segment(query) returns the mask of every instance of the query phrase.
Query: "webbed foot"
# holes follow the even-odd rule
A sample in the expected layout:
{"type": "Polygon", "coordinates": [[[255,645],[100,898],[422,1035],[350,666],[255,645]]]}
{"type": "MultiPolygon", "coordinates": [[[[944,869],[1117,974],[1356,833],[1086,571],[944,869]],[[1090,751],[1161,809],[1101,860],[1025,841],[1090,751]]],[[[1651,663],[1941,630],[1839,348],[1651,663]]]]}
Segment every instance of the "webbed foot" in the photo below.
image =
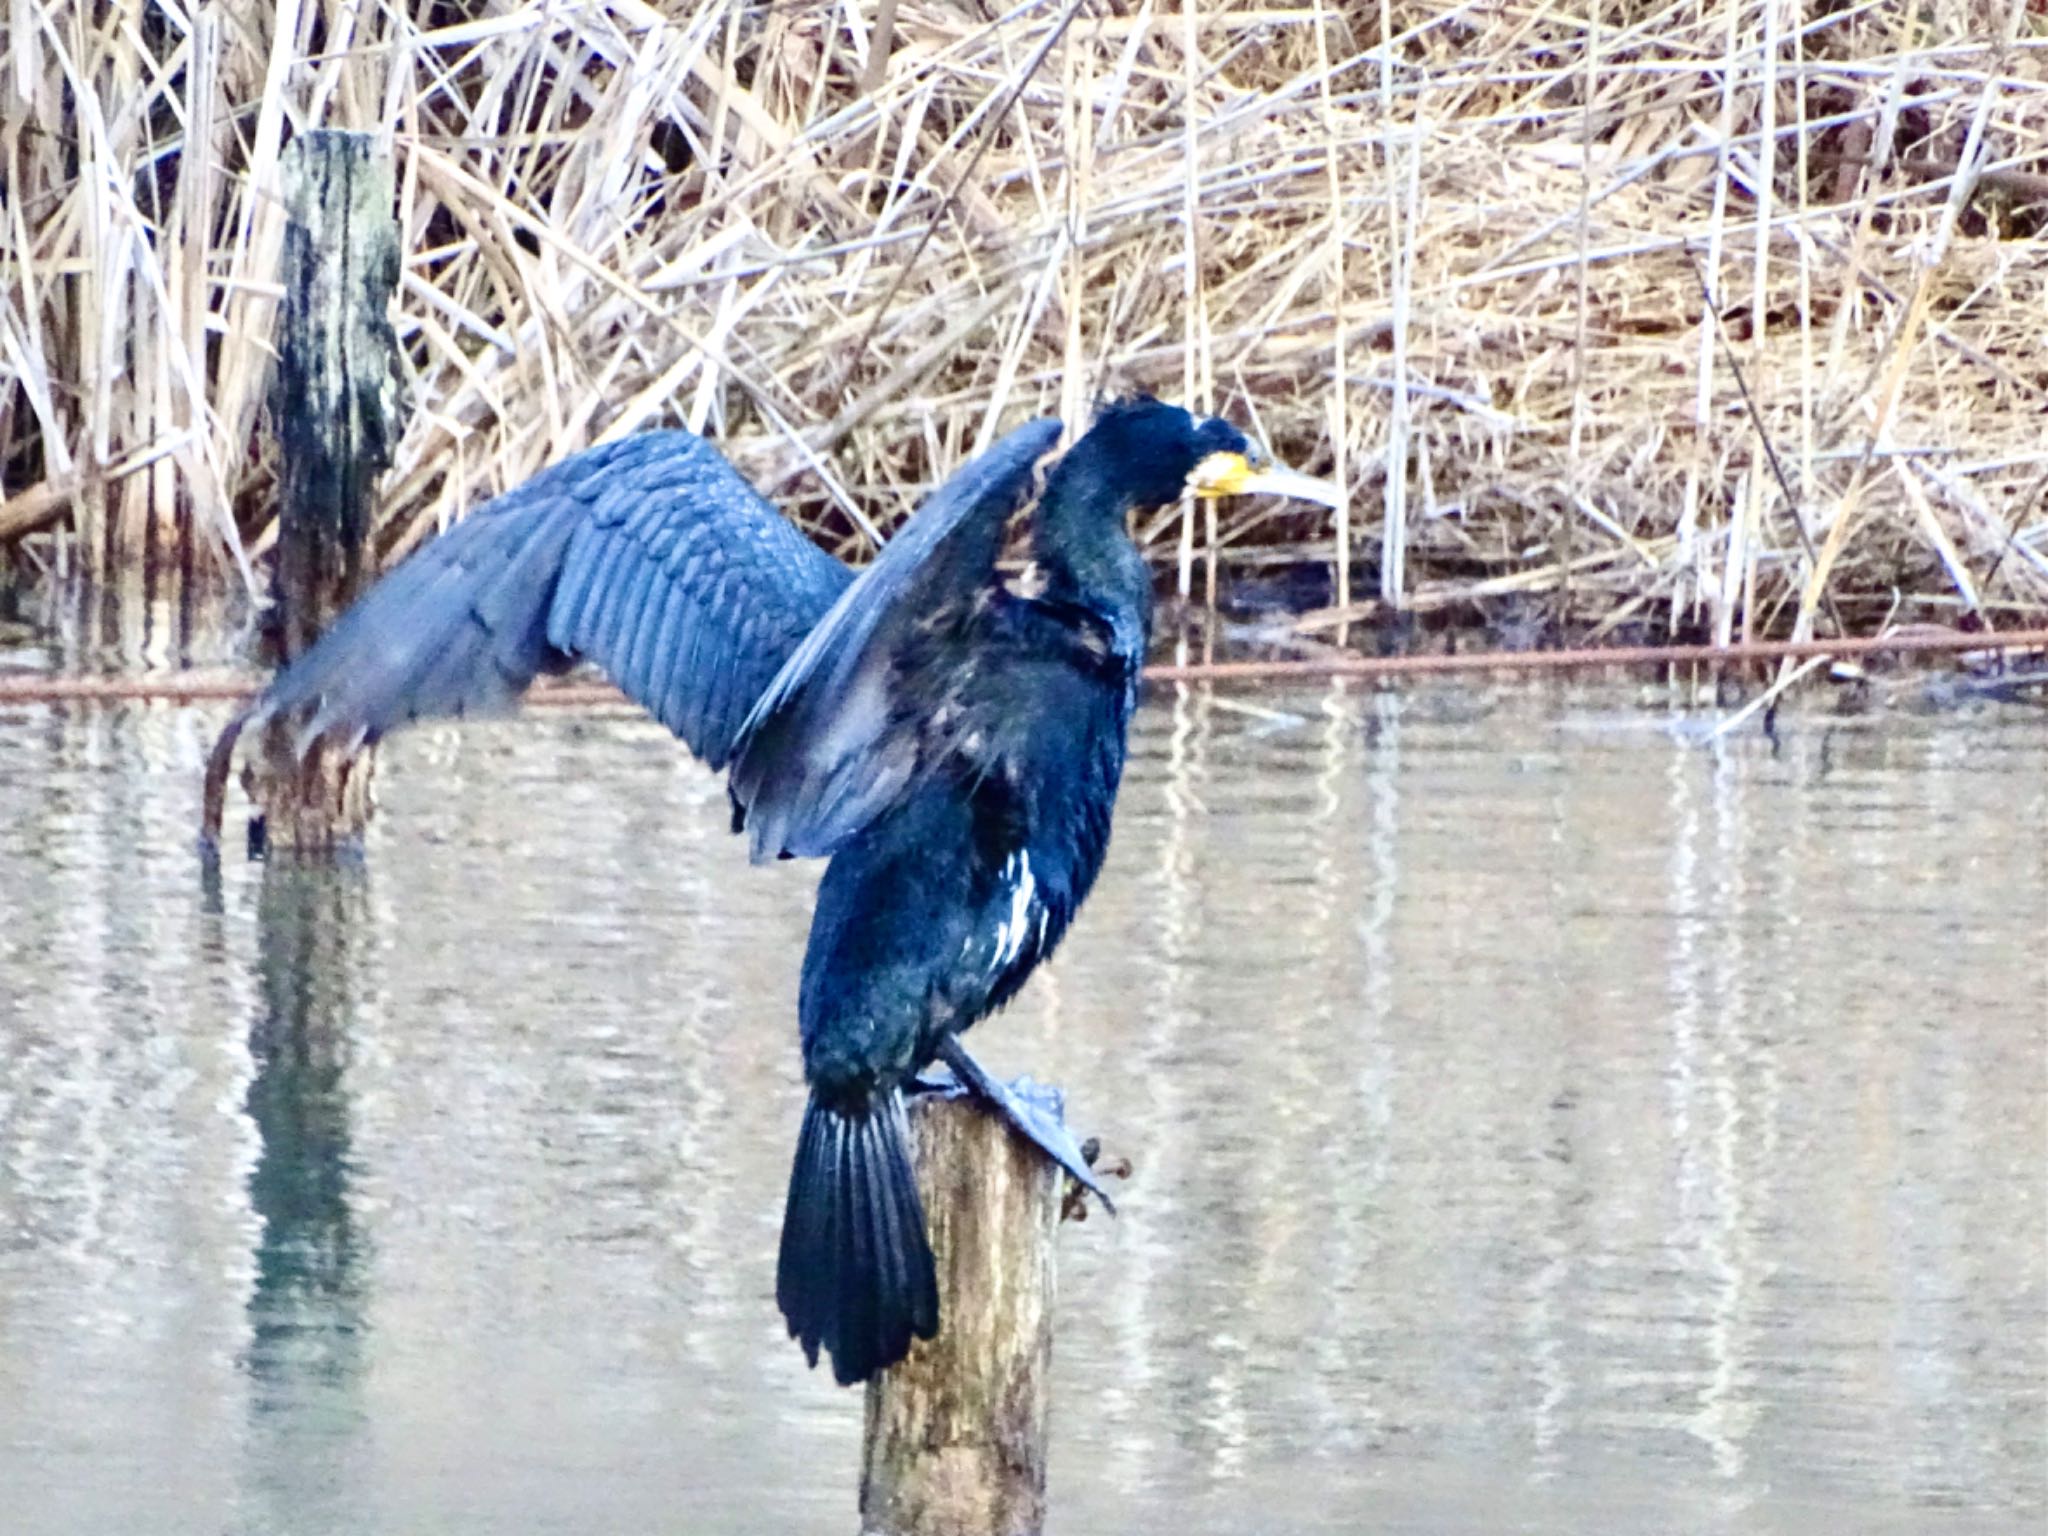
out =
{"type": "Polygon", "coordinates": [[[1018,1133],[1034,1144],[1114,1214],[1115,1206],[1096,1178],[1089,1158],[1064,1123],[1061,1097],[1057,1089],[1033,1084],[1027,1077],[1009,1085],[998,1080],[969,1055],[956,1036],[948,1035],[939,1048],[938,1057],[951,1069],[954,1080],[990,1106],[1018,1133]]]}

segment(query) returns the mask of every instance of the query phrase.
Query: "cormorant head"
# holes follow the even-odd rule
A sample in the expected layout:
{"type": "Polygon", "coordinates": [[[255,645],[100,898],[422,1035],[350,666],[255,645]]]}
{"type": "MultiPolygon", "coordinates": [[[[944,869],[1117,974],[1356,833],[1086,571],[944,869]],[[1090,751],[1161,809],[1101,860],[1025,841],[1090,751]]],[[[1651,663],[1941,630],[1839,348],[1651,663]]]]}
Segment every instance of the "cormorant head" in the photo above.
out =
{"type": "Polygon", "coordinates": [[[1197,418],[1184,409],[1146,396],[1104,406],[1089,430],[1051,473],[1034,519],[1033,558],[1041,578],[1061,595],[1136,614],[1128,641],[1132,654],[1141,653],[1151,594],[1151,574],[1126,525],[1130,511],[1170,505],[1187,496],[1210,497],[1267,492],[1298,496],[1336,507],[1343,497],[1337,486],[1273,465],[1262,448],[1225,420],[1197,418]]]}
{"type": "Polygon", "coordinates": [[[1101,449],[1132,506],[1142,508],[1168,505],[1190,495],[1205,498],[1261,493],[1292,495],[1335,507],[1342,492],[1334,485],[1274,464],[1261,446],[1223,418],[1199,419],[1183,408],[1142,396],[1105,406],[1083,441],[1101,449]]]}

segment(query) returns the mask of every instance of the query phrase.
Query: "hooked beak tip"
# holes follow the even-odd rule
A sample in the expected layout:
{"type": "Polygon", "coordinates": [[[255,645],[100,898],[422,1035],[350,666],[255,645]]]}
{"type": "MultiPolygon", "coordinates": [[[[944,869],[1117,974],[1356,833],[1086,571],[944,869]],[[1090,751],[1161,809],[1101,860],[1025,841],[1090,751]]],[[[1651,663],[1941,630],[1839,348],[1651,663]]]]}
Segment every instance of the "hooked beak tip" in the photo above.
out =
{"type": "Polygon", "coordinates": [[[1342,487],[1333,482],[1281,467],[1255,469],[1234,488],[1237,494],[1269,494],[1287,496],[1309,501],[1334,509],[1344,506],[1347,499],[1342,487]]]}

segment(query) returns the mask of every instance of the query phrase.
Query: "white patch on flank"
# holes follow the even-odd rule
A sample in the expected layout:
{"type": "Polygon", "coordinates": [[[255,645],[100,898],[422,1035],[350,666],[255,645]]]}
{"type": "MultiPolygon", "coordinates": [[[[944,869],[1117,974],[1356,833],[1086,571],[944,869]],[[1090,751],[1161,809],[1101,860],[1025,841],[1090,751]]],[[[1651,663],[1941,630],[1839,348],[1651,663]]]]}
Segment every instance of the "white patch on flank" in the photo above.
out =
{"type": "Polygon", "coordinates": [[[1026,853],[1020,850],[1009,857],[1003,866],[1002,877],[1010,889],[1010,909],[1007,917],[998,927],[995,953],[991,968],[998,970],[1012,963],[1021,953],[1030,925],[1031,909],[1035,894],[1035,879],[1026,853]]]}

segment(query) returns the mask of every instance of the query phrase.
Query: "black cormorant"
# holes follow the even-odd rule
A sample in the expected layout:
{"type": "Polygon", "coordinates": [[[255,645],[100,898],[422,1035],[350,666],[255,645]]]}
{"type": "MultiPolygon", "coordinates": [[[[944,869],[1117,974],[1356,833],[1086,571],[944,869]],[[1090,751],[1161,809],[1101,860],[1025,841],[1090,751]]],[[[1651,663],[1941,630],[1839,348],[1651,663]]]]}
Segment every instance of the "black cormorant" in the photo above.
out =
{"type": "Polygon", "coordinates": [[[746,486],[712,446],[687,431],[651,432],[574,455],[478,510],[390,573],[265,690],[249,719],[302,710],[301,746],[324,735],[353,747],[413,718],[506,707],[537,674],[588,657],[714,768],[727,767],[735,827],[749,833],[753,858],[827,856],[802,972],[799,1026],[810,1094],[792,1173],[778,1265],[777,1302],[811,1362],[822,1345],[840,1382],[856,1382],[895,1362],[939,1325],[935,1272],[907,1148],[902,1095],[936,1059],[1092,1188],[1072,1139],[973,1063],[957,1035],[1008,1000],[1059,942],[1102,865],[1150,626],[1151,577],[1126,528],[1130,512],[1197,497],[1268,491],[1333,501],[1334,487],[1275,467],[1231,424],[1143,398],[1111,405],[1051,472],[1032,521],[1029,566],[1007,581],[995,569],[1006,523],[1061,428],[1046,419],[1017,428],[947,481],[859,576],[813,544],[746,486]]]}

